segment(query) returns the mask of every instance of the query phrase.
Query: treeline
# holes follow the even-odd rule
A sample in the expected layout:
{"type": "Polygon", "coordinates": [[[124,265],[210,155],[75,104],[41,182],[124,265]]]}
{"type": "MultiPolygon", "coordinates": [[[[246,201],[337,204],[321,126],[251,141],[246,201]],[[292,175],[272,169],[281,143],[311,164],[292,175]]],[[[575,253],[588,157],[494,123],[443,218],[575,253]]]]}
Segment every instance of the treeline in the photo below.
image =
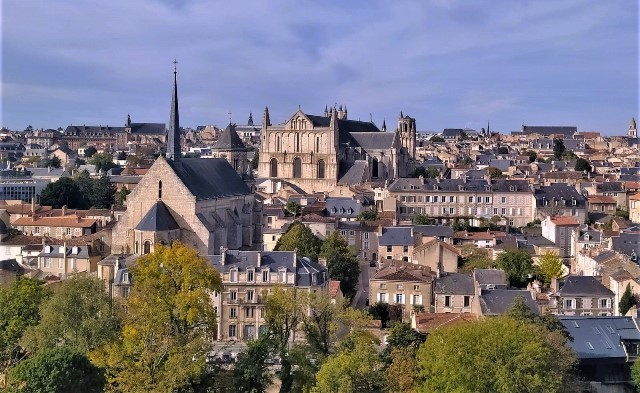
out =
{"type": "Polygon", "coordinates": [[[73,178],[67,177],[63,177],[56,181],[48,184],[41,194],[40,199],[40,204],[60,208],[63,206],[74,209],[87,209],[91,207],[98,208],[110,208],[116,201],[116,188],[112,183],[108,175],[102,174],[100,177],[92,178],[87,171],[82,170],[73,178]]]}

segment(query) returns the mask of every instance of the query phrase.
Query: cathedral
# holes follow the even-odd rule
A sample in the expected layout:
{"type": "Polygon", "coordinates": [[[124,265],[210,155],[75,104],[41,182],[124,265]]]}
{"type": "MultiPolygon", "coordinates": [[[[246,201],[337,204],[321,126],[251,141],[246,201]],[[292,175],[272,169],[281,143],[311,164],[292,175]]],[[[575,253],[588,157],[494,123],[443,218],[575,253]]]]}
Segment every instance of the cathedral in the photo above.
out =
{"type": "Polygon", "coordinates": [[[416,142],[416,126],[415,119],[400,113],[396,130],[388,133],[384,121],[381,130],[372,122],[349,120],[347,108],[326,108],[322,116],[306,114],[299,108],[284,124],[275,126],[271,124],[267,107],[264,111],[261,134],[261,144],[258,169],[258,178],[280,179],[308,193],[319,192],[328,192],[340,185],[346,186],[367,183],[381,183],[390,182],[399,177],[407,177],[414,169],[416,142]]]}
{"type": "Polygon", "coordinates": [[[260,205],[256,203],[254,195],[238,173],[246,172],[246,153],[234,137],[235,131],[228,135],[229,141],[219,147],[229,155],[224,158],[183,158],[180,146],[177,77],[174,69],[174,87],[169,127],[167,135],[167,157],[159,157],[127,198],[127,211],[114,226],[112,233],[112,249],[116,252],[141,255],[152,252],[157,244],[170,244],[176,239],[195,248],[203,255],[219,254],[221,248],[234,249],[255,249],[261,241],[260,205]],[[235,168],[228,161],[236,164],[235,168]]]}

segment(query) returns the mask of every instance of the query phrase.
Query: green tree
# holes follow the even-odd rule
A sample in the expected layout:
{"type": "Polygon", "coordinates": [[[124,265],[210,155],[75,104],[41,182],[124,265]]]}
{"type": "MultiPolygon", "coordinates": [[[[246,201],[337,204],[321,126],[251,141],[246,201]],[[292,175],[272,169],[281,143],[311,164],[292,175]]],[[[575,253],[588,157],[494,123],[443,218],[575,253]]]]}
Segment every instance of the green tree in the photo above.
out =
{"type": "Polygon", "coordinates": [[[562,139],[556,138],[553,141],[554,145],[553,147],[553,151],[555,159],[559,160],[565,152],[566,148],[562,139]]]}
{"type": "Polygon", "coordinates": [[[358,221],[374,221],[378,220],[378,215],[377,211],[371,210],[364,210],[357,216],[358,221]]]}
{"type": "Polygon", "coordinates": [[[308,300],[308,311],[303,318],[303,326],[307,340],[313,352],[318,353],[325,357],[329,355],[337,327],[336,323],[336,319],[338,311],[336,305],[332,303],[332,300],[328,294],[320,292],[309,293],[308,300]]]}
{"type": "Polygon", "coordinates": [[[504,146],[502,146],[498,148],[498,154],[508,154],[509,152],[509,151],[508,147],[504,146]]]}
{"type": "Polygon", "coordinates": [[[95,147],[91,146],[87,147],[86,147],[84,151],[84,154],[86,158],[91,158],[96,152],[97,154],[97,150],[95,147]]]}
{"type": "Polygon", "coordinates": [[[280,372],[281,386],[280,392],[290,392],[293,384],[292,371],[291,363],[288,354],[288,344],[292,334],[297,330],[299,323],[303,320],[304,306],[307,301],[303,292],[299,291],[294,288],[288,290],[281,287],[276,287],[266,298],[265,321],[274,350],[280,357],[282,362],[282,367],[280,372]]]}
{"type": "Polygon", "coordinates": [[[485,170],[491,179],[495,179],[504,178],[506,177],[499,168],[493,167],[487,167],[485,170]]]}
{"type": "Polygon", "coordinates": [[[389,304],[384,302],[377,302],[369,307],[369,313],[374,320],[381,320],[381,328],[386,328],[388,323],[390,319],[389,304]]]}
{"type": "Polygon", "coordinates": [[[406,348],[394,348],[390,354],[391,363],[386,369],[386,377],[387,393],[399,393],[412,392],[414,391],[418,376],[417,371],[416,349],[406,348]]]}
{"type": "Polygon", "coordinates": [[[385,385],[385,375],[383,371],[383,365],[377,353],[376,344],[369,335],[356,331],[350,334],[348,341],[339,352],[329,357],[321,367],[316,376],[316,383],[311,393],[334,393],[383,392],[385,385]]]}
{"type": "Polygon", "coordinates": [[[49,183],[41,193],[40,202],[43,205],[49,205],[55,208],[60,208],[65,205],[70,208],[85,208],[86,202],[77,185],[74,180],[68,177],[63,177],[55,182],[49,183]]]}
{"type": "Polygon", "coordinates": [[[251,161],[251,168],[255,170],[259,169],[258,168],[259,160],[259,152],[257,149],[254,153],[254,155],[251,161]]]}
{"type": "Polygon", "coordinates": [[[536,161],[537,157],[537,152],[536,152],[532,150],[526,150],[521,152],[522,155],[527,155],[529,158],[529,160],[531,163],[536,161]]]}
{"type": "Polygon", "coordinates": [[[592,171],[592,167],[589,162],[589,161],[583,158],[578,158],[576,161],[574,169],[581,172],[584,171],[590,172],[592,171]]]}
{"type": "Polygon", "coordinates": [[[289,201],[285,206],[285,212],[289,214],[294,216],[294,218],[300,216],[302,211],[302,208],[300,204],[294,201],[289,201]]]}
{"type": "Polygon", "coordinates": [[[420,333],[412,328],[410,324],[401,322],[397,322],[392,325],[387,338],[387,344],[381,354],[381,357],[385,365],[389,366],[392,361],[392,351],[398,349],[404,349],[411,350],[415,353],[420,346],[426,339],[426,335],[420,333]]]}
{"type": "Polygon", "coordinates": [[[499,268],[504,270],[511,286],[520,288],[526,286],[528,277],[532,272],[532,259],[530,254],[526,250],[512,249],[507,249],[499,254],[496,261],[499,268]]]}
{"type": "Polygon", "coordinates": [[[108,170],[117,166],[113,161],[113,157],[110,153],[106,152],[100,153],[95,153],[89,161],[90,164],[95,165],[98,172],[103,171],[107,172],[108,170]]]}
{"type": "Polygon", "coordinates": [[[248,347],[245,351],[239,354],[236,363],[233,374],[234,386],[237,392],[246,393],[264,393],[271,382],[271,374],[268,369],[267,361],[270,356],[270,345],[267,338],[262,338],[249,342],[248,347]]]}
{"type": "Polygon", "coordinates": [[[124,186],[118,191],[117,191],[115,195],[115,199],[116,205],[120,206],[124,206],[124,201],[125,203],[127,196],[132,192],[125,186],[124,186]]]}
{"type": "Polygon", "coordinates": [[[626,315],[631,308],[637,304],[637,300],[632,292],[629,283],[627,285],[624,292],[619,302],[619,309],[620,315],[626,315]]]}
{"type": "Polygon", "coordinates": [[[632,367],[631,368],[631,373],[633,384],[635,385],[636,389],[640,390],[640,359],[636,359],[633,363],[632,367]]]}
{"type": "Polygon", "coordinates": [[[445,142],[445,139],[443,137],[439,136],[435,135],[437,136],[433,136],[430,138],[430,142],[435,143],[440,143],[445,142]]]}
{"type": "Polygon", "coordinates": [[[105,378],[102,370],[93,365],[85,355],[66,347],[55,347],[34,355],[20,363],[8,373],[7,380],[10,392],[22,392],[56,393],[60,392],[71,393],[102,393],[105,383],[105,378]]]}
{"type": "Polygon", "coordinates": [[[542,277],[546,285],[550,284],[552,279],[561,277],[563,272],[563,263],[560,257],[554,252],[548,249],[539,259],[539,263],[537,269],[539,273],[542,277]]]}
{"type": "Polygon", "coordinates": [[[475,247],[463,247],[462,250],[463,256],[462,261],[462,265],[460,268],[460,272],[467,272],[471,273],[475,269],[486,269],[495,268],[497,264],[495,260],[494,262],[489,256],[488,250],[475,247]]]}
{"type": "Polygon", "coordinates": [[[39,167],[44,168],[49,168],[47,167],[56,168],[61,168],[62,164],[60,159],[56,156],[51,156],[53,157],[50,157],[39,160],[38,165],[39,167]]]}
{"type": "Polygon", "coordinates": [[[521,323],[530,324],[535,324],[550,333],[558,333],[561,340],[556,340],[555,344],[563,346],[569,341],[573,341],[573,340],[566,328],[554,314],[545,314],[541,315],[533,312],[527,304],[523,296],[517,296],[507,313],[507,316],[521,323]]]}
{"type": "Polygon", "coordinates": [[[40,314],[39,309],[41,302],[49,296],[50,291],[41,285],[42,283],[38,281],[26,278],[20,278],[15,281],[5,288],[0,287],[0,374],[4,373],[10,367],[17,363],[25,354],[22,348],[19,344],[19,341],[26,329],[37,324],[40,320],[40,314]]]}
{"type": "Polygon", "coordinates": [[[422,381],[419,392],[494,392],[499,393],[522,392],[566,392],[572,381],[572,368],[575,363],[575,356],[570,349],[562,345],[556,345],[551,341],[558,339],[558,335],[550,335],[545,330],[534,324],[520,322],[508,317],[497,317],[435,330],[430,334],[425,343],[418,351],[419,375],[422,381]]]}
{"type": "Polygon", "coordinates": [[[120,320],[117,310],[112,309],[112,301],[105,291],[101,280],[85,274],[75,274],[63,281],[53,295],[44,301],[40,309],[41,318],[39,324],[29,327],[25,332],[21,342],[24,348],[32,352],[40,352],[56,346],[66,346],[83,353],[87,353],[107,342],[114,340],[119,336],[120,320]]]}
{"type": "Polygon", "coordinates": [[[106,368],[108,383],[122,392],[165,392],[186,389],[204,375],[206,355],[216,331],[216,314],[211,301],[212,292],[222,292],[221,276],[196,250],[176,241],[169,247],[156,245],[153,253],[140,257],[130,269],[133,275],[133,289],[126,302],[127,309],[120,338],[91,353],[92,362],[106,368]]]}
{"type": "Polygon", "coordinates": [[[337,230],[333,230],[326,238],[321,248],[321,255],[326,258],[328,272],[331,279],[340,281],[340,288],[344,295],[350,299],[356,294],[360,272],[360,266],[354,253],[343,236],[337,230]]]}
{"type": "Polygon", "coordinates": [[[299,221],[294,221],[286,232],[280,238],[276,243],[275,250],[278,251],[290,251],[297,250],[297,255],[301,257],[308,257],[316,262],[321,249],[322,242],[309,228],[299,221]]]}
{"type": "Polygon", "coordinates": [[[625,219],[629,219],[629,212],[625,210],[618,207],[617,206],[615,214],[616,217],[620,217],[625,219]]]}
{"type": "Polygon", "coordinates": [[[435,219],[419,213],[414,216],[414,221],[413,219],[414,224],[419,225],[435,225],[436,223],[435,219]]]}
{"type": "Polygon", "coordinates": [[[116,188],[111,181],[109,176],[104,172],[99,178],[93,180],[93,191],[90,198],[92,206],[96,208],[110,208],[115,202],[116,188]]]}

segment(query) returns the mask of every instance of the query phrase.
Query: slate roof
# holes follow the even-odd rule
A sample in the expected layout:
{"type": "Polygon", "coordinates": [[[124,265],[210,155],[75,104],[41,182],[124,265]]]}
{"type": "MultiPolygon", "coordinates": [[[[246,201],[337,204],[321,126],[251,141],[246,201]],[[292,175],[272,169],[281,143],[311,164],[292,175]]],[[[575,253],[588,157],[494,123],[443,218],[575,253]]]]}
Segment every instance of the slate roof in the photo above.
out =
{"type": "Polygon", "coordinates": [[[66,128],[62,136],[75,135],[80,135],[89,134],[110,136],[115,137],[115,134],[125,132],[125,127],[98,126],[78,126],[70,125],[66,127],[66,128]]]}
{"type": "Polygon", "coordinates": [[[74,256],[78,258],[88,258],[94,254],[89,246],[75,246],[67,247],[56,245],[44,245],[42,249],[38,256],[41,257],[62,257],[66,255],[70,256],[74,256]],[[72,253],[75,249],[76,253],[72,253]]]}
{"type": "Polygon", "coordinates": [[[350,135],[352,141],[352,145],[359,146],[367,150],[382,150],[391,148],[393,144],[395,136],[395,132],[385,132],[377,131],[375,132],[355,132],[350,135]]]}
{"type": "Polygon", "coordinates": [[[562,297],[579,296],[600,296],[613,297],[614,293],[594,277],[590,276],[570,276],[561,282],[561,286],[559,293],[562,297]]]}
{"type": "Polygon", "coordinates": [[[517,297],[523,297],[526,304],[532,312],[539,315],[539,309],[529,290],[493,289],[495,290],[482,290],[479,300],[483,316],[500,315],[504,315],[509,311],[517,297]]]}
{"type": "Polygon", "coordinates": [[[356,185],[364,183],[367,179],[368,167],[368,162],[364,160],[356,160],[340,178],[338,182],[339,185],[356,185]]]}
{"type": "Polygon", "coordinates": [[[320,285],[329,280],[327,269],[323,266],[313,261],[306,257],[297,256],[297,263],[294,268],[294,257],[297,255],[292,251],[273,251],[269,252],[261,251],[248,251],[226,250],[224,258],[224,266],[222,262],[223,255],[213,255],[209,256],[211,264],[220,272],[229,272],[232,268],[236,268],[240,271],[245,271],[249,268],[255,268],[257,272],[261,269],[269,268],[271,272],[276,272],[282,268],[286,269],[287,273],[296,272],[296,277],[295,286],[303,286],[320,285]],[[312,283],[315,275],[315,284],[312,283]],[[258,264],[258,258],[260,258],[259,265],[258,264]]]}
{"type": "Polygon", "coordinates": [[[216,142],[212,148],[214,150],[246,150],[246,147],[242,140],[237,133],[235,124],[229,124],[221,133],[219,137],[216,142]]]}
{"type": "Polygon", "coordinates": [[[504,271],[500,269],[474,269],[473,274],[474,281],[479,282],[477,283],[482,286],[491,285],[507,287],[507,281],[508,283],[506,275],[504,271]]]}
{"type": "Polygon", "coordinates": [[[336,217],[355,218],[364,210],[361,202],[355,199],[346,197],[330,197],[325,200],[325,210],[327,214],[332,217],[336,217]]]}
{"type": "Polygon", "coordinates": [[[566,136],[566,137],[570,137],[577,132],[577,127],[573,126],[523,126],[522,133],[525,134],[533,134],[535,133],[546,136],[553,134],[562,134],[566,136]]]}
{"type": "Polygon", "coordinates": [[[596,190],[599,192],[625,192],[625,190],[622,182],[604,182],[600,183],[596,183],[596,190]]]}
{"type": "Polygon", "coordinates": [[[640,254],[640,234],[632,232],[622,232],[617,236],[611,237],[611,249],[619,252],[626,255],[631,256],[635,253],[636,255],[640,254]]]}
{"type": "Polygon", "coordinates": [[[435,280],[434,293],[441,294],[451,294],[474,295],[475,291],[472,274],[468,273],[453,273],[440,277],[435,280]]]}
{"type": "Polygon", "coordinates": [[[159,135],[161,136],[166,134],[166,125],[163,123],[130,123],[131,130],[131,134],[150,135],[159,135]]]}
{"type": "Polygon", "coordinates": [[[440,180],[427,178],[423,179],[409,178],[399,178],[388,187],[389,191],[419,190],[430,191],[463,192],[487,192],[491,191],[504,192],[531,192],[528,181],[524,180],[507,180],[503,179],[488,181],[483,179],[481,180],[445,179],[440,180]]]}
{"type": "Polygon", "coordinates": [[[145,231],[150,231],[154,232],[175,230],[180,228],[167,207],[162,201],[158,201],[152,206],[135,228],[136,230],[145,231]]]}
{"type": "Polygon", "coordinates": [[[0,220],[0,234],[7,234],[8,232],[8,228],[6,224],[3,220],[0,220]]]}
{"type": "Polygon", "coordinates": [[[413,227],[415,232],[419,233],[424,236],[430,236],[439,238],[444,237],[453,237],[454,232],[451,226],[437,225],[414,225],[413,227]]]}
{"type": "Polygon", "coordinates": [[[194,196],[199,200],[205,200],[244,195],[250,195],[251,191],[242,179],[226,160],[221,158],[208,158],[204,159],[194,158],[183,158],[179,160],[166,160],[176,174],[194,196]]]}
{"type": "Polygon", "coordinates": [[[548,186],[541,186],[540,189],[536,189],[534,195],[538,207],[544,207],[544,201],[546,200],[550,201],[549,206],[551,206],[551,201],[565,199],[563,200],[568,201],[567,206],[571,206],[572,200],[576,200],[576,207],[585,207],[587,201],[585,197],[577,192],[576,188],[567,184],[559,183],[555,183],[548,186]]]}
{"type": "Polygon", "coordinates": [[[15,274],[16,275],[22,275],[24,272],[24,268],[15,260],[17,259],[7,259],[5,260],[0,260],[0,271],[11,272],[15,274]]]}
{"type": "Polygon", "coordinates": [[[370,278],[372,280],[397,281],[408,282],[413,282],[417,281],[424,282],[432,282],[436,274],[431,271],[429,267],[401,261],[393,261],[387,264],[370,278]]]}
{"type": "Polygon", "coordinates": [[[622,344],[622,340],[636,341],[640,340],[640,333],[637,329],[631,317],[609,317],[575,316],[557,315],[558,319],[565,327],[573,340],[567,343],[577,355],[578,359],[582,359],[605,358],[626,360],[626,353],[622,344]]]}
{"type": "Polygon", "coordinates": [[[382,229],[382,235],[378,239],[379,245],[384,246],[389,246],[387,245],[396,246],[412,246],[414,243],[413,236],[413,232],[411,227],[386,227],[382,229]]]}

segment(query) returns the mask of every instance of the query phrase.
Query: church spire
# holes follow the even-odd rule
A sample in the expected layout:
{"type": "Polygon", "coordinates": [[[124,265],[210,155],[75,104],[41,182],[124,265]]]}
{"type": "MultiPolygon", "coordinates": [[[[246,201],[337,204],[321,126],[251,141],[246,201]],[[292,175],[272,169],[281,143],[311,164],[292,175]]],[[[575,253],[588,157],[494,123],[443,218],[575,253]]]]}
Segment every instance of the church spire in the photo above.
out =
{"type": "Polygon", "coordinates": [[[383,119],[382,127],[381,130],[385,132],[387,131],[386,121],[386,117],[385,119],[383,119]]]}
{"type": "Polygon", "coordinates": [[[254,125],[253,120],[252,114],[251,111],[249,117],[248,122],[247,124],[251,126],[253,126],[254,125]]]}
{"type": "Polygon", "coordinates": [[[172,100],[170,117],[167,141],[167,149],[166,158],[176,161],[181,158],[180,137],[179,115],[178,106],[177,79],[177,61],[174,59],[174,88],[172,100]]]}

